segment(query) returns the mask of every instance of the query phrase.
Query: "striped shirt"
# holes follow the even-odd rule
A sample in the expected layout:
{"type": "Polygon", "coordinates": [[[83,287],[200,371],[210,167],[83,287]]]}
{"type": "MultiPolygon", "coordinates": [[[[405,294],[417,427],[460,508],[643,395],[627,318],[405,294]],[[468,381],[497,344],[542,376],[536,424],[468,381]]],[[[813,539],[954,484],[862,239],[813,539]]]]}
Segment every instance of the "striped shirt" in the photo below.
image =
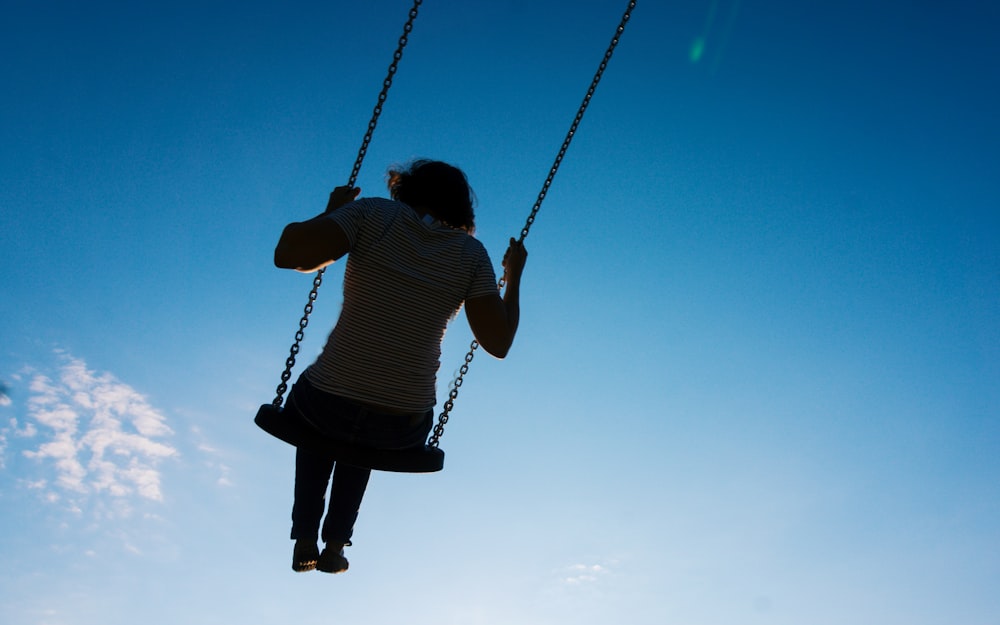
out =
{"type": "Polygon", "coordinates": [[[490,258],[482,244],[471,235],[419,215],[406,204],[382,198],[364,198],[342,206],[328,216],[343,228],[350,242],[343,287],[344,298],[341,314],[318,360],[304,372],[311,383],[319,389],[360,402],[407,412],[426,412],[436,404],[436,374],[440,364],[440,346],[447,325],[466,299],[497,293],[497,282],[490,258]]]}

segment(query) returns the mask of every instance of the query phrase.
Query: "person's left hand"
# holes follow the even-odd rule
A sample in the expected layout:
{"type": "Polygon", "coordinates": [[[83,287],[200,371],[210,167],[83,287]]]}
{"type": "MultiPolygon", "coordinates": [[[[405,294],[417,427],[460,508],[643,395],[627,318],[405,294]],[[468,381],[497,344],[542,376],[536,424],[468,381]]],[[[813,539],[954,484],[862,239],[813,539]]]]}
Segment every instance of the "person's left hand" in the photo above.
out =
{"type": "Polygon", "coordinates": [[[361,191],[359,187],[341,186],[335,188],[330,194],[328,203],[325,212],[328,213],[333,211],[342,206],[355,200],[361,191]]]}
{"type": "Polygon", "coordinates": [[[506,282],[519,282],[528,254],[522,240],[517,240],[511,237],[509,246],[503,258],[502,265],[505,271],[504,276],[506,282]]]}

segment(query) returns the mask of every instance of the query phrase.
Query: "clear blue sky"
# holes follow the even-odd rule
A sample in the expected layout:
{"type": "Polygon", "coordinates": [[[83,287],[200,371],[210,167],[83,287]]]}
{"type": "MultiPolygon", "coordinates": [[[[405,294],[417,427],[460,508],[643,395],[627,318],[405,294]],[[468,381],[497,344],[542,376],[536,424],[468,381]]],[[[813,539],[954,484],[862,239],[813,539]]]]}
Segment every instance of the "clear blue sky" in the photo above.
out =
{"type": "MultiPolygon", "coordinates": [[[[270,253],[283,224],[318,213],[332,187],[346,181],[410,2],[66,2],[3,0],[0,42],[0,622],[13,625],[302,623],[740,625],[997,625],[1000,621],[1000,134],[1000,10],[986,2],[641,1],[529,237],[519,340],[505,362],[478,354],[444,438],[446,471],[431,476],[375,475],[365,501],[347,575],[292,574],[288,538],[293,452],[252,426],[256,405],[270,400],[309,287],[309,277],[272,268],[270,253]]],[[[385,167],[419,155],[464,167],[479,197],[479,235],[496,260],[522,225],[626,2],[425,0],[359,181],[365,195],[382,195],[385,167]]],[[[328,271],[301,360],[316,354],[340,307],[340,267],[328,271]]],[[[471,338],[460,316],[445,343],[441,397],[471,338]]]]}

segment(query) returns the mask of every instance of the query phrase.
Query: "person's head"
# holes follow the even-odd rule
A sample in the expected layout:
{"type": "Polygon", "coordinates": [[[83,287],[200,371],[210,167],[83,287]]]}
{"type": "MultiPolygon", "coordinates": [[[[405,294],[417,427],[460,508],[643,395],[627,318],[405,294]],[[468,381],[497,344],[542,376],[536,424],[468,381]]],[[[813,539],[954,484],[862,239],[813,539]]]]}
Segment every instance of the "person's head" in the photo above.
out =
{"type": "Polygon", "coordinates": [[[443,162],[424,159],[418,159],[405,166],[390,168],[387,174],[387,183],[391,198],[407,204],[415,209],[426,212],[443,223],[453,228],[461,229],[471,234],[475,231],[474,195],[463,172],[459,169],[443,162]]]}

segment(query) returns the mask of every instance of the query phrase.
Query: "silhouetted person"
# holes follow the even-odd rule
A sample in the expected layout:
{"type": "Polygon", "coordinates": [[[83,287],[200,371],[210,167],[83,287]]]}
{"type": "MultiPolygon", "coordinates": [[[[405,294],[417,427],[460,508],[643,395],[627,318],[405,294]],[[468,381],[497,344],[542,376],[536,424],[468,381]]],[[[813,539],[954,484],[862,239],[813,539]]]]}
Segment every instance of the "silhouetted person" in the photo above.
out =
{"type": "MultiPolygon", "coordinates": [[[[523,244],[512,239],[504,258],[506,289],[501,298],[490,256],[474,234],[473,195],[463,171],[439,161],[419,160],[388,174],[389,198],[358,198],[358,188],[338,187],[331,194],[326,210],[315,218],[286,226],[274,252],[275,266],[310,273],[347,255],[342,312],[318,359],[302,373],[291,390],[284,410],[296,410],[325,435],[357,445],[380,449],[404,449],[423,446],[433,424],[440,346],[447,324],[463,304],[475,340],[489,353],[503,359],[509,350],[518,328],[520,280],[527,254],[523,244]]],[[[291,535],[294,541],[293,570],[338,573],[349,568],[342,549],[349,543],[371,472],[298,448],[291,535]],[[320,529],[328,484],[330,488],[328,511],[320,529]],[[321,554],[316,543],[320,537],[326,545],[321,554]]]]}

